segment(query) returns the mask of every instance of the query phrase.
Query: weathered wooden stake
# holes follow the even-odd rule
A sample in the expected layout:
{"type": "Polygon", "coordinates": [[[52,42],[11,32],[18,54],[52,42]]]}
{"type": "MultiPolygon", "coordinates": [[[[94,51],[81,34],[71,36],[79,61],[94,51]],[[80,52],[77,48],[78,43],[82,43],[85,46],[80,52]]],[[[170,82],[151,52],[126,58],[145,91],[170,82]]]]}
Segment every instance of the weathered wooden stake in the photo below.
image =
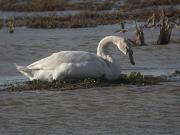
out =
{"type": "Polygon", "coordinates": [[[157,44],[167,44],[171,41],[170,40],[172,29],[172,27],[169,21],[168,17],[166,17],[164,11],[162,11],[160,15],[160,34],[157,41],[157,44]]]}
{"type": "Polygon", "coordinates": [[[143,28],[142,26],[138,26],[135,20],[136,28],[136,32],[135,30],[136,36],[136,41],[135,41],[137,45],[145,45],[144,39],[144,35],[143,28]]]}
{"type": "Polygon", "coordinates": [[[8,23],[9,31],[9,33],[14,33],[15,27],[15,20],[14,19],[10,19],[8,23]]]}

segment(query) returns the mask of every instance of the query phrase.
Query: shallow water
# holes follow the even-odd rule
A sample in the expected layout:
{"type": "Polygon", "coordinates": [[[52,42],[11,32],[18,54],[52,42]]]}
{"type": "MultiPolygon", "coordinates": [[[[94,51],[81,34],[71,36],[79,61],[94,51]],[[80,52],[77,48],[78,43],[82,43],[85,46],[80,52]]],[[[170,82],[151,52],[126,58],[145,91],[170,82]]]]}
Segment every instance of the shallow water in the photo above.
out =
{"type": "Polygon", "coordinates": [[[4,135],[26,135],[35,134],[39,135],[48,134],[64,134],[87,135],[92,135],[96,134],[103,135],[111,135],[109,134],[117,135],[122,134],[145,135],[178,135],[180,131],[179,127],[180,121],[180,115],[179,111],[180,101],[180,92],[179,90],[180,84],[172,83],[167,83],[162,85],[138,87],[136,86],[129,86],[98,88],[82,90],[83,89],[68,91],[61,91],[57,92],[45,91],[19,92],[1,92],[0,97],[0,133],[4,135]]]}
{"type": "MultiPolygon", "coordinates": [[[[180,123],[180,82],[178,78],[176,81],[149,86],[122,86],[101,88],[83,89],[64,91],[40,91],[16,92],[0,91],[0,135],[24,135],[35,134],[39,135],[50,134],[63,134],[92,135],[97,134],[108,135],[112,134],[117,135],[121,134],[130,135],[138,135],[142,134],[153,135],[178,135],[180,131],[179,127],[180,123]]],[[[3,86],[1,85],[26,80],[20,73],[19,74],[12,63],[16,63],[26,65],[60,50],[80,50],[96,52],[97,45],[101,38],[108,35],[120,35],[133,38],[133,33],[125,34],[113,33],[121,27],[118,25],[110,25],[106,26],[101,26],[94,28],[68,29],[53,29],[48,30],[38,29],[16,28],[15,34],[9,34],[5,28],[0,30],[0,90],[3,86]]],[[[169,75],[174,71],[180,69],[180,36],[180,31],[173,29],[171,45],[159,46],[152,45],[158,33],[158,29],[148,29],[145,36],[146,42],[150,46],[137,47],[133,47],[136,66],[131,66],[127,57],[120,54],[113,48],[111,52],[119,59],[120,68],[123,73],[137,71],[145,74],[160,75],[169,75]]],[[[133,24],[128,24],[127,27],[131,28],[133,24]]]]}

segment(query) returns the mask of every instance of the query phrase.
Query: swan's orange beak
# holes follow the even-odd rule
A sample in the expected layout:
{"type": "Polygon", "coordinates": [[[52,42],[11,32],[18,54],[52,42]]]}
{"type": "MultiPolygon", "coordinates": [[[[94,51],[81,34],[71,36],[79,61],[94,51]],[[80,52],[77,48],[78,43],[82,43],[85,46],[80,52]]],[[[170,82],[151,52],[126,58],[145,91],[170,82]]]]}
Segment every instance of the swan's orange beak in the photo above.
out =
{"type": "Polygon", "coordinates": [[[129,55],[130,63],[133,65],[135,65],[135,62],[133,56],[133,51],[131,50],[129,51],[129,55]]]}

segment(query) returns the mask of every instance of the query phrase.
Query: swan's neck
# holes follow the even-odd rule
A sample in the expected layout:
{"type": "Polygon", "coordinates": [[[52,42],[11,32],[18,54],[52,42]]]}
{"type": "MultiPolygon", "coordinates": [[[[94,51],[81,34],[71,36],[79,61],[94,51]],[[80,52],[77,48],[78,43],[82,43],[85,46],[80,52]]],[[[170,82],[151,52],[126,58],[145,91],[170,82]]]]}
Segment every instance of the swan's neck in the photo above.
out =
{"type": "Polygon", "coordinates": [[[110,61],[108,62],[113,62],[113,59],[112,58],[108,53],[107,49],[109,45],[113,45],[112,44],[117,46],[117,42],[119,38],[120,37],[113,36],[109,36],[105,38],[100,41],[97,49],[97,56],[102,57],[104,59],[110,61]]]}

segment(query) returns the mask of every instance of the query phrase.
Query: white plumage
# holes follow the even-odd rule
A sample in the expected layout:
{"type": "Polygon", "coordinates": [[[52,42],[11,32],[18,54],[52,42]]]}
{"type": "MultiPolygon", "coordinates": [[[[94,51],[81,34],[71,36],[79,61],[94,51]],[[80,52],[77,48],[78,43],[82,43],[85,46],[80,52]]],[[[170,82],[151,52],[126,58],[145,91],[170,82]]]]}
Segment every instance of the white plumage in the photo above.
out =
{"type": "Polygon", "coordinates": [[[104,77],[105,79],[112,80],[116,79],[119,75],[118,70],[111,56],[107,54],[106,53],[107,46],[111,43],[112,43],[118,47],[124,54],[128,53],[130,49],[124,39],[120,37],[114,36],[108,36],[101,40],[98,46],[97,52],[97,56],[96,54],[83,51],[63,51],[56,53],[54,53],[48,57],[45,58],[35,62],[31,64],[26,67],[24,66],[20,66],[16,65],[16,67],[20,72],[31,80],[37,79],[42,80],[50,81],[59,79],[72,78],[79,78],[77,79],[86,78],[97,78],[104,77]]]}

